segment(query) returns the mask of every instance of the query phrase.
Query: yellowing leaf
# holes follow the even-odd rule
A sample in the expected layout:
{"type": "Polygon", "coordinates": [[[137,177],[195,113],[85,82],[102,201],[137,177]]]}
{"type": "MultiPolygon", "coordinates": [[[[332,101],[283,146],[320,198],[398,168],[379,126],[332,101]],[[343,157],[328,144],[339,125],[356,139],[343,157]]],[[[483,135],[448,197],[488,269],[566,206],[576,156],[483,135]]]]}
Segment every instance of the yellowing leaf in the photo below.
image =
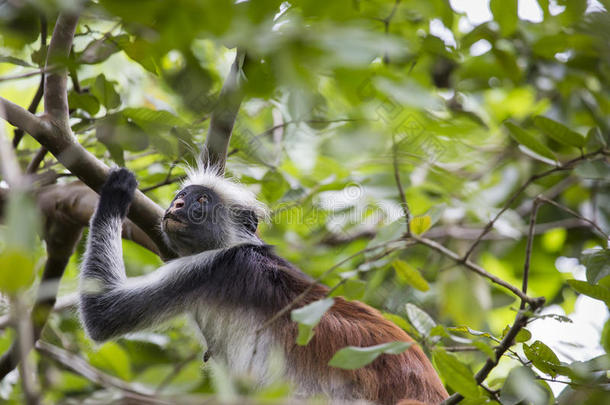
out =
{"type": "Polygon", "coordinates": [[[19,249],[8,249],[0,254],[0,279],[0,291],[11,294],[13,294],[30,286],[34,279],[35,271],[35,264],[32,255],[19,249]]]}
{"type": "Polygon", "coordinates": [[[431,224],[431,218],[428,214],[423,216],[418,216],[411,219],[410,226],[411,231],[416,235],[420,235],[426,232],[430,228],[431,224]]]}
{"type": "Polygon", "coordinates": [[[396,260],[393,262],[393,266],[399,278],[413,287],[421,291],[428,291],[430,287],[426,280],[422,276],[419,271],[411,266],[407,263],[401,260],[396,260]]]}

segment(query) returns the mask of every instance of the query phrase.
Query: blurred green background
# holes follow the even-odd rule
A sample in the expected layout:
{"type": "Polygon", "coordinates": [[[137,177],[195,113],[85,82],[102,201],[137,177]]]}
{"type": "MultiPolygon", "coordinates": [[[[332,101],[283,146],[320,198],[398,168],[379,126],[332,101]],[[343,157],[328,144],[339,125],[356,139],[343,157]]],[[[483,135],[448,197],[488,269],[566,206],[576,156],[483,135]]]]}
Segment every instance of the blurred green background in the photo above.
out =
{"type": "MultiPolygon", "coordinates": [[[[397,169],[413,219],[414,230],[463,256],[489,221],[511,202],[469,259],[519,289],[522,281],[529,224],[534,198],[541,194],[560,205],[540,205],[532,248],[528,295],[545,297],[547,303],[485,382],[495,396],[477,387],[473,378],[513,321],[520,303],[514,295],[423,245],[355,256],[322,280],[331,287],[341,283],[334,293],[363,301],[379,309],[415,337],[428,353],[449,353],[448,360],[434,362],[449,391],[465,395],[463,403],[600,404],[610,400],[608,373],[610,341],[610,258],[607,235],[610,230],[610,118],[610,1],[570,0],[413,1],[376,0],[216,1],[185,0],[0,1],[0,96],[27,107],[39,87],[37,69],[44,65],[45,46],[41,46],[41,17],[49,39],[59,10],[81,9],[70,65],[69,98],[72,128],[80,143],[107,164],[124,165],[136,173],[142,190],[163,207],[171,201],[185,168],[204,141],[210,114],[238,47],[247,50],[241,74],[246,95],[235,124],[226,171],[256,192],[272,211],[271,219],[260,227],[261,236],[303,271],[315,277],[360,250],[399,238],[406,230],[395,173],[397,169]],[[470,20],[463,10],[488,12],[488,21],[470,20]],[[533,9],[536,19],[524,19],[518,6],[533,9]],[[560,167],[553,173],[535,178],[530,177],[560,167]],[[581,218],[595,222],[601,233],[581,218]]],[[[219,400],[249,397],[254,401],[287,403],[290,387],[282,381],[258,392],[245,380],[231,379],[220,365],[202,365],[203,352],[188,320],[179,318],[158,330],[139,333],[96,346],[82,332],[73,300],[83,250],[82,241],[60,282],[60,295],[66,305],[50,315],[42,339],[80,357],[94,369],[124,382],[129,389],[184,404],[214,395],[219,400]]],[[[6,293],[1,303],[0,353],[8,349],[16,334],[7,321],[16,300],[30,303],[47,253],[36,233],[42,221],[33,202],[14,200],[6,205],[0,232],[0,287],[6,293]]],[[[29,355],[45,403],[108,403],[125,397],[125,390],[113,383],[94,381],[36,350],[29,355]]],[[[156,255],[127,240],[123,245],[128,276],[148,273],[163,263],[156,255]]],[[[0,382],[0,402],[21,403],[23,394],[16,370],[0,382]]],[[[49,154],[37,172],[50,175],[58,185],[77,180],[49,154]]],[[[24,169],[40,145],[27,135],[15,151],[24,169]]]]}

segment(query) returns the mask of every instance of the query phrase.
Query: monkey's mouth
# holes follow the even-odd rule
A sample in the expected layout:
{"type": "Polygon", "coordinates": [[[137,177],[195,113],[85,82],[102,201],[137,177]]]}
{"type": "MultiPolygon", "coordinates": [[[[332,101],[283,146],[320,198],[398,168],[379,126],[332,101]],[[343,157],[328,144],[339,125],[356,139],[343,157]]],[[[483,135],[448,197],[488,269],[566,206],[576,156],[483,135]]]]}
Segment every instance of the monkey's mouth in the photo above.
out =
{"type": "Polygon", "coordinates": [[[180,218],[174,214],[170,213],[168,213],[164,215],[163,220],[166,224],[175,226],[178,225],[186,225],[184,220],[180,218]]]}

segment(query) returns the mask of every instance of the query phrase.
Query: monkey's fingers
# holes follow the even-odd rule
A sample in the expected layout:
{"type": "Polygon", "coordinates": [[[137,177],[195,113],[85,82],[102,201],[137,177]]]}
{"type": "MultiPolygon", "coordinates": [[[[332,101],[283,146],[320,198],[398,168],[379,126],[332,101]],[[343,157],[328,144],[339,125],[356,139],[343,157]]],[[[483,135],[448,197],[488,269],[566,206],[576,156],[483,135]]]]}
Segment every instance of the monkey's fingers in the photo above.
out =
{"type": "Polygon", "coordinates": [[[133,173],[125,168],[119,168],[111,171],[105,183],[100,190],[100,212],[102,212],[123,217],[127,214],[128,207],[132,201],[137,185],[137,181],[133,173]]]}

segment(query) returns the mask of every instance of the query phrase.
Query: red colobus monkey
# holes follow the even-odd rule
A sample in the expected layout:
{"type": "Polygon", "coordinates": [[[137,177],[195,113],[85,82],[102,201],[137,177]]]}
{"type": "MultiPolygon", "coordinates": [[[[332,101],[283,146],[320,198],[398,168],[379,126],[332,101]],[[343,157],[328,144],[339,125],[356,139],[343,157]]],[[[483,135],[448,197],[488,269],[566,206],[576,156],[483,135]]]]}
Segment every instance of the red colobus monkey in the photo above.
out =
{"type": "MultiPolygon", "coordinates": [[[[327,366],[334,353],[346,346],[366,347],[394,341],[413,341],[404,331],[386,319],[376,310],[360,302],[337,298],[315,329],[315,335],[308,345],[300,346],[295,343],[297,327],[288,314],[271,324],[256,339],[255,332],[263,323],[291,302],[312,284],[310,278],[278,255],[256,235],[257,221],[266,215],[265,207],[247,189],[209,169],[193,170],[165,213],[161,226],[168,245],[181,256],[144,277],[126,278],[122,255],[121,228],[137,184],[134,175],[124,168],[111,172],[100,193],[100,201],[91,222],[80,285],[80,315],[87,333],[94,341],[102,341],[154,325],[182,313],[191,313],[200,327],[210,354],[223,361],[234,374],[250,372],[262,386],[273,377],[268,363],[270,352],[280,349],[285,359],[283,373],[292,382],[297,396],[302,397],[324,394],[334,401],[361,401],[381,404],[410,403],[437,404],[448,396],[433,367],[420,348],[414,345],[399,355],[382,355],[365,367],[350,371],[327,366]]],[[[316,283],[299,306],[324,298],[329,289],[316,283]]]]}

